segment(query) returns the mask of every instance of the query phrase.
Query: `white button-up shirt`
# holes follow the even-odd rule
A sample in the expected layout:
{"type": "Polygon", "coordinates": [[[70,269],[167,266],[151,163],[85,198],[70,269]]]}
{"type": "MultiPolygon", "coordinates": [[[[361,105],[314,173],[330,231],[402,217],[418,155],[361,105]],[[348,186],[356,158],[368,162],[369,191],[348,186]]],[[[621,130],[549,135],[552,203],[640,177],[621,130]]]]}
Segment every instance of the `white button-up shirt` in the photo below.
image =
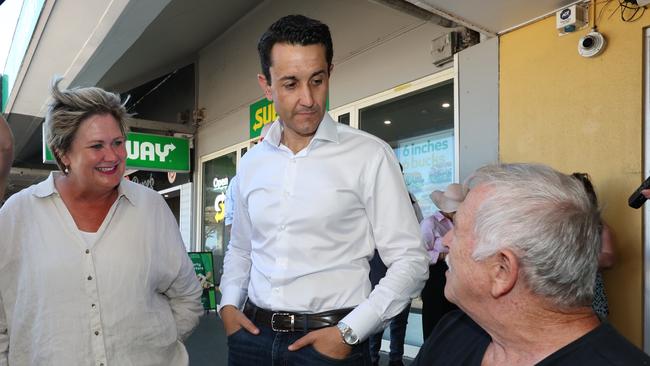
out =
{"type": "Polygon", "coordinates": [[[98,231],[93,244],[86,243],[55,187],[52,173],[46,181],[26,189],[11,197],[0,210],[0,366],[71,365],[119,366],[128,365],[188,365],[188,355],[181,341],[196,326],[203,311],[200,300],[201,289],[192,264],[187,255],[174,217],[160,195],[140,185],[124,180],[118,186],[119,195],[98,231]]]}
{"type": "Polygon", "coordinates": [[[224,261],[224,274],[221,281],[222,305],[234,305],[241,308],[247,297],[257,305],[265,309],[309,313],[356,307],[344,320],[362,340],[384,325],[418,295],[428,276],[428,258],[420,237],[419,228],[396,158],[391,148],[379,138],[338,123],[326,114],[315,135],[307,147],[296,154],[280,143],[283,123],[274,123],[263,142],[257,145],[244,156],[239,167],[235,198],[236,206],[231,240],[224,261]],[[369,262],[376,247],[389,269],[386,276],[371,293],[369,277],[369,262]]]}

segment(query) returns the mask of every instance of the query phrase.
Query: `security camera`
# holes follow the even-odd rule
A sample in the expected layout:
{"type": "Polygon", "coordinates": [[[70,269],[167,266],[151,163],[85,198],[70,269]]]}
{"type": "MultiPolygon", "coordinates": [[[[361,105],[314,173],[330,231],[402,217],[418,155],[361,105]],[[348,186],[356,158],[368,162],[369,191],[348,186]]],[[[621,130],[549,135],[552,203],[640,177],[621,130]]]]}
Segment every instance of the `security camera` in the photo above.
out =
{"type": "Polygon", "coordinates": [[[578,51],[581,56],[586,57],[593,57],[599,54],[604,50],[606,43],[604,36],[600,32],[592,31],[586,35],[581,38],[578,43],[578,51]]]}

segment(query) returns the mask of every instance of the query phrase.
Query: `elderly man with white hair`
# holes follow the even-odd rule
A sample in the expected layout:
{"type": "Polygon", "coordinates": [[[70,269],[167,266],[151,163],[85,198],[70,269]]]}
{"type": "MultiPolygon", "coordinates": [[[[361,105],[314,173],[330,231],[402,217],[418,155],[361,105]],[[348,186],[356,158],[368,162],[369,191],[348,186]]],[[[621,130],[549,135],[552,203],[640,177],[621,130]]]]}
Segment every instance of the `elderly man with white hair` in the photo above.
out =
{"type": "Polygon", "coordinates": [[[447,281],[444,295],[461,308],[443,318],[421,349],[413,365],[646,365],[650,365],[650,358],[620,335],[610,324],[600,322],[591,307],[600,243],[599,227],[600,220],[598,208],[593,206],[580,181],[542,165],[522,164],[507,164],[483,167],[469,179],[470,191],[456,214],[455,227],[444,237],[444,244],[449,247],[447,281]]]}

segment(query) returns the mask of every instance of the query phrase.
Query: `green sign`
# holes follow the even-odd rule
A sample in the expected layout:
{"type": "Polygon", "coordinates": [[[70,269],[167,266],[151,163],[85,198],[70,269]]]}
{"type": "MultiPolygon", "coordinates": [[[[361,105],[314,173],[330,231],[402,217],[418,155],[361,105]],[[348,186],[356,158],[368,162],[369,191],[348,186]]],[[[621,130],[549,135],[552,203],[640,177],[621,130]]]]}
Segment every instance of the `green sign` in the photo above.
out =
{"type": "MultiPolygon", "coordinates": [[[[275,109],[274,103],[265,98],[264,98],[259,101],[250,105],[249,112],[250,117],[249,122],[250,131],[249,138],[251,139],[260,137],[263,127],[268,124],[276,120],[278,116],[275,109]]],[[[329,96],[326,101],[326,111],[329,111],[329,96]]]]}
{"type": "Polygon", "coordinates": [[[8,84],[8,76],[6,75],[0,74],[0,113],[3,113],[6,107],[9,95],[8,84]]]}
{"type": "Polygon", "coordinates": [[[277,117],[277,116],[273,102],[268,100],[265,98],[255,103],[250,105],[249,109],[250,113],[250,137],[251,139],[260,137],[261,132],[264,126],[274,121],[277,117]]]}
{"type": "Polygon", "coordinates": [[[203,289],[203,293],[201,298],[204,309],[208,310],[212,309],[216,309],[216,295],[214,281],[213,259],[212,252],[189,252],[188,254],[194,266],[195,271],[203,289]]]}
{"type": "MultiPolygon", "coordinates": [[[[165,171],[186,172],[190,172],[190,151],[188,139],[175,137],[141,133],[129,132],[127,136],[126,146],[127,152],[126,168],[153,171],[165,171]]],[[[43,140],[43,163],[54,163],[54,156],[43,140]]]]}

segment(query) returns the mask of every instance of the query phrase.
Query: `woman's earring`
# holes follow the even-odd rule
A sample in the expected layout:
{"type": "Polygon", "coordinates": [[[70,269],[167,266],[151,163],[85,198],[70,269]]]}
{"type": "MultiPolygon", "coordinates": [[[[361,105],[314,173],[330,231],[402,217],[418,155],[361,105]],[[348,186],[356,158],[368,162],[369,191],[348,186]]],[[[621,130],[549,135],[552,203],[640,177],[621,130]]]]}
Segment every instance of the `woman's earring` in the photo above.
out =
{"type": "Polygon", "coordinates": [[[64,172],[67,176],[69,173],[69,168],[66,166],[64,170],[64,172]]]}

